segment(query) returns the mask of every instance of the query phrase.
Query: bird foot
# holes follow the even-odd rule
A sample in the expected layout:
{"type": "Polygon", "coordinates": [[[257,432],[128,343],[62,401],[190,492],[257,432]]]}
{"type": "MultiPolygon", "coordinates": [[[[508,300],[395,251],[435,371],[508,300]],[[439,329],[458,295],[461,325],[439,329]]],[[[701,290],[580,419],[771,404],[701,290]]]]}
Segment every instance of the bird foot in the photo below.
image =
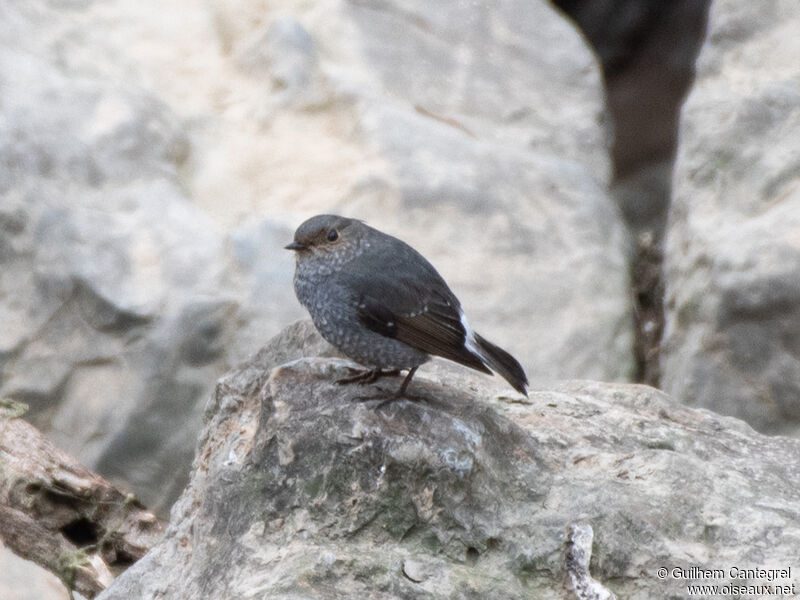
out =
{"type": "Polygon", "coordinates": [[[381,389],[381,391],[386,393],[371,394],[371,395],[356,396],[352,399],[357,402],[364,402],[362,403],[370,402],[378,400],[381,401],[375,407],[379,407],[383,406],[396,399],[395,396],[390,394],[387,397],[388,390],[381,389]]]}
{"type": "MultiPolygon", "coordinates": [[[[420,400],[406,392],[408,386],[412,378],[418,367],[413,367],[409,371],[398,390],[387,397],[385,394],[379,395],[363,396],[359,396],[354,399],[362,402],[381,399],[381,402],[375,407],[378,409],[402,398],[410,400],[420,400]]],[[[374,369],[361,371],[347,367],[352,372],[356,372],[352,376],[336,380],[336,383],[341,384],[356,382],[360,384],[364,384],[371,383],[381,377],[388,376],[398,376],[401,370],[395,369],[388,370],[374,369]]]]}
{"type": "Polygon", "coordinates": [[[377,394],[361,396],[356,396],[353,400],[360,402],[364,402],[379,401],[374,407],[376,410],[389,405],[399,400],[407,400],[413,402],[425,401],[426,399],[423,397],[400,392],[399,390],[393,393],[381,388],[382,394],[377,394]]]}
{"type": "Polygon", "coordinates": [[[363,370],[350,367],[346,367],[353,375],[337,379],[335,383],[342,385],[351,383],[368,384],[375,382],[379,378],[387,376],[397,376],[400,374],[400,370],[396,369],[389,369],[385,370],[381,369],[367,369],[363,370]]]}

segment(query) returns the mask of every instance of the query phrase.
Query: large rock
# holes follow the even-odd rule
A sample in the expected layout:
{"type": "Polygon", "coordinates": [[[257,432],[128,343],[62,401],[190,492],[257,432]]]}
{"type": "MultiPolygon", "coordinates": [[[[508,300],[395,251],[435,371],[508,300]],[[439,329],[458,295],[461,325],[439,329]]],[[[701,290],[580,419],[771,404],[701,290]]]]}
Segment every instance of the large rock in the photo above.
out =
{"type": "Polygon", "coordinates": [[[795,133],[800,123],[800,64],[796,59],[800,46],[796,33],[800,23],[800,5],[792,2],[770,1],[753,4],[722,0],[713,3],[708,39],[700,57],[696,84],[684,108],[674,186],[674,197],[667,249],[666,329],[663,347],[663,389],[689,404],[744,418],[762,432],[800,433],[800,168],[800,139],[795,133]]]}
{"type": "MultiPolygon", "coordinates": [[[[382,408],[356,399],[367,394],[385,398],[399,383],[398,378],[367,387],[335,385],[332,379],[347,373],[345,360],[315,357],[326,348],[307,322],[291,327],[248,363],[223,377],[209,406],[190,485],[173,508],[171,524],[163,540],[110,586],[99,599],[266,598],[276,599],[323,598],[575,598],[565,582],[564,541],[568,525],[592,525],[595,532],[593,575],[623,599],[684,597],[692,578],[673,569],[721,568],[730,584],[732,567],[789,568],[800,543],[800,505],[796,500],[800,440],[761,436],[741,421],[682,406],[648,386],[575,382],[532,393],[529,401],[508,393],[498,381],[462,369],[449,379],[424,366],[410,388],[418,401],[401,400],[382,408]],[[659,579],[658,568],[668,568],[667,580],[659,579]]],[[[756,578],[735,585],[792,584],[791,580],[756,578]]]]}

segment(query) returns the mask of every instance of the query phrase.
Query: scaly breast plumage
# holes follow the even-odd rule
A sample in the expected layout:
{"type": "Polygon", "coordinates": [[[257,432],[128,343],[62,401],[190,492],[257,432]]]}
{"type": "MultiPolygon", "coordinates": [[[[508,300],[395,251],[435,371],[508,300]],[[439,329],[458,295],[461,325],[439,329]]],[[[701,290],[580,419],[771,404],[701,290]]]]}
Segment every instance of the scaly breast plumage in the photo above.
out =
{"type": "Polygon", "coordinates": [[[427,355],[397,340],[385,337],[366,328],[358,319],[357,300],[345,289],[337,285],[333,278],[325,277],[305,277],[301,272],[295,278],[295,289],[299,300],[308,310],[316,327],[322,336],[344,354],[355,361],[368,366],[386,368],[410,368],[423,363],[428,359],[427,355]]]}

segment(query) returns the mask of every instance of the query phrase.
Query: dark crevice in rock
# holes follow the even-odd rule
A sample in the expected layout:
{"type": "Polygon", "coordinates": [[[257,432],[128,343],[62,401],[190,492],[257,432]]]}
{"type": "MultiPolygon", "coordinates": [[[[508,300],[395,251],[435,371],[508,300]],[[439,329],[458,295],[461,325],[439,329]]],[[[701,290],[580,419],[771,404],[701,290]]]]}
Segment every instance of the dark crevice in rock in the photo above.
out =
{"type": "Polygon", "coordinates": [[[710,0],[552,0],[553,4],[567,14],[583,32],[593,47],[602,66],[608,108],[615,131],[611,152],[613,169],[612,194],[635,241],[630,266],[630,281],[634,302],[636,370],[634,380],[658,387],[660,380],[659,349],[664,322],[663,297],[662,246],[671,196],[671,178],[676,149],[681,105],[693,82],[696,59],[705,36],[710,0]]]}
{"type": "Polygon", "coordinates": [[[78,547],[82,547],[94,544],[98,542],[99,538],[96,524],[85,518],[81,517],[64,525],[60,531],[67,539],[78,547]]]}
{"type": "Polygon", "coordinates": [[[660,344],[664,327],[664,302],[663,255],[662,247],[648,231],[637,236],[635,252],[631,264],[631,284],[633,292],[635,331],[634,349],[636,362],[635,381],[658,387],[661,375],[660,362],[660,344]]]}
{"type": "Polygon", "coordinates": [[[113,569],[121,571],[126,569],[136,562],[139,557],[129,554],[122,550],[118,549],[114,549],[112,544],[108,543],[103,543],[101,546],[101,553],[105,556],[111,556],[115,558],[109,561],[108,565],[113,569]]]}

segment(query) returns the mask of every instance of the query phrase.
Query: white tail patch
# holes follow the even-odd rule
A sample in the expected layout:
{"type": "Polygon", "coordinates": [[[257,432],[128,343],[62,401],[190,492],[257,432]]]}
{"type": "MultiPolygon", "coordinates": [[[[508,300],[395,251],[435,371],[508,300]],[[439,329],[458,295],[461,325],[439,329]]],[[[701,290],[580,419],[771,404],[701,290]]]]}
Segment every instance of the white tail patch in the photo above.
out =
{"type": "Polygon", "coordinates": [[[489,362],[477,342],[474,332],[470,326],[466,316],[463,311],[459,309],[459,315],[461,323],[465,330],[465,339],[464,343],[466,348],[473,354],[481,359],[484,363],[488,364],[489,362]]]}

